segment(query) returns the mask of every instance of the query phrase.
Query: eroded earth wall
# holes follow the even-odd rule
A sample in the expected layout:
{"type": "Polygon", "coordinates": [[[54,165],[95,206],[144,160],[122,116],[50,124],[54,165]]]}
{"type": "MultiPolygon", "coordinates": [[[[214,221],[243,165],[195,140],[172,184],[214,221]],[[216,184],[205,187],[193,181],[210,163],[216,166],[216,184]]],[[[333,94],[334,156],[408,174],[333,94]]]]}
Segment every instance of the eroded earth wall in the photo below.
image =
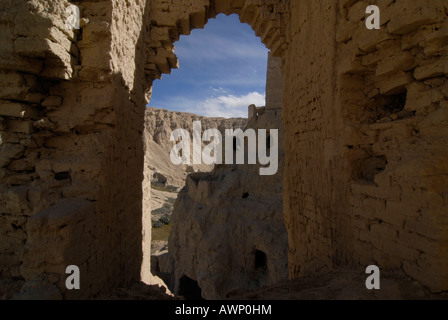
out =
{"type": "Polygon", "coordinates": [[[1,129],[0,259],[1,291],[7,298],[25,282],[21,297],[86,298],[138,279],[142,260],[142,200],[143,146],[141,136],[143,131],[144,101],[143,71],[135,65],[141,65],[144,50],[138,51],[149,27],[143,24],[149,19],[145,2],[129,5],[121,1],[83,1],[81,7],[82,18],[80,31],[66,29],[68,1],[1,1],[0,98],[1,129]],[[67,265],[78,265],[81,275],[81,290],[67,291],[65,284],[67,265]]]}
{"type": "Polygon", "coordinates": [[[288,39],[289,47],[284,69],[286,82],[284,105],[286,161],[284,195],[285,217],[290,239],[290,275],[296,277],[306,274],[309,266],[324,264],[333,266],[343,264],[377,265],[384,270],[401,270],[435,291],[448,289],[447,169],[447,69],[447,3],[443,1],[378,1],[381,12],[381,30],[368,30],[365,26],[365,10],[369,3],[365,1],[321,1],[317,2],[291,1],[288,39]]]}

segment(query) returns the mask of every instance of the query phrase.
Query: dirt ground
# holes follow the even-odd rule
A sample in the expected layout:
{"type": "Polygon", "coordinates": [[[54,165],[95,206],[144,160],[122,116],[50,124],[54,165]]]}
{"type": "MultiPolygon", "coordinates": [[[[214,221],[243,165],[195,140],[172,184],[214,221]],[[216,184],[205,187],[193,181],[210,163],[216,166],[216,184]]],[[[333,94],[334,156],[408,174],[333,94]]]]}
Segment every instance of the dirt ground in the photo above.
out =
{"type": "MultiPolygon", "coordinates": [[[[340,269],[328,272],[323,272],[318,275],[311,275],[300,279],[290,280],[256,290],[236,290],[228,294],[227,298],[231,300],[448,300],[448,292],[436,293],[430,293],[427,289],[416,282],[401,275],[391,273],[381,275],[380,284],[380,290],[366,290],[365,281],[368,276],[362,270],[346,269],[340,269]]],[[[150,286],[139,282],[128,289],[118,289],[113,295],[99,298],[109,300],[171,300],[184,299],[181,297],[175,297],[167,293],[168,291],[163,287],[155,285],[150,286]]]]}

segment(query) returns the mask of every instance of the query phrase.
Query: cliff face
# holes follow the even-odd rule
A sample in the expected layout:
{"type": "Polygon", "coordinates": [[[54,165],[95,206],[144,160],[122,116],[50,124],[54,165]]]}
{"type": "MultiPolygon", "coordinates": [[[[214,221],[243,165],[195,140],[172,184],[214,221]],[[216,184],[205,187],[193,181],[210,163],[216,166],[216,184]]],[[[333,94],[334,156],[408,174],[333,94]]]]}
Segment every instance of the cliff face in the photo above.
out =
{"type": "Polygon", "coordinates": [[[186,129],[192,138],[193,126],[193,121],[200,121],[202,125],[202,130],[213,129],[217,129],[223,134],[226,129],[233,129],[244,128],[247,123],[247,119],[241,118],[233,118],[229,119],[221,118],[210,118],[183,112],[174,112],[162,109],[148,107],[145,116],[145,124],[144,139],[146,152],[145,153],[145,162],[152,172],[151,180],[155,183],[159,183],[179,187],[184,186],[187,174],[196,171],[204,172],[213,170],[213,165],[200,164],[183,165],[185,164],[177,165],[173,164],[170,159],[170,152],[172,148],[177,142],[170,141],[170,137],[172,132],[177,129],[186,129]]]}
{"type": "Polygon", "coordinates": [[[189,175],[185,186],[180,192],[174,208],[168,253],[174,262],[175,290],[178,294],[190,295],[191,284],[196,282],[202,292],[202,297],[208,299],[224,298],[230,291],[237,289],[253,289],[288,279],[288,251],[287,234],[282,217],[283,138],[281,116],[281,104],[274,103],[282,100],[271,96],[273,89],[282,87],[282,79],[279,59],[269,58],[267,100],[270,104],[263,108],[250,107],[248,128],[259,129],[279,129],[279,171],[273,176],[260,176],[259,165],[219,165],[211,173],[194,173],[189,175]]]}

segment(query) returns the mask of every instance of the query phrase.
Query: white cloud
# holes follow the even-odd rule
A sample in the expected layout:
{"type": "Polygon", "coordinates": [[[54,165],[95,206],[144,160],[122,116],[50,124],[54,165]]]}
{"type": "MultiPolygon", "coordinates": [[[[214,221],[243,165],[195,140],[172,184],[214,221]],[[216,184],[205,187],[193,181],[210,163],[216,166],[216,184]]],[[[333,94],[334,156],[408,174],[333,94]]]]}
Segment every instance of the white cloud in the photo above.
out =
{"type": "Polygon", "coordinates": [[[209,98],[204,101],[197,104],[197,106],[193,112],[209,117],[223,117],[227,118],[236,117],[242,117],[246,118],[248,116],[248,112],[247,107],[252,104],[259,106],[265,106],[265,95],[257,92],[252,92],[245,95],[240,96],[230,95],[223,95],[213,98],[209,98]]]}
{"type": "Polygon", "coordinates": [[[223,94],[216,97],[212,96],[204,100],[194,99],[179,96],[171,97],[169,98],[159,105],[149,104],[153,107],[160,108],[165,108],[169,110],[187,112],[209,117],[217,117],[232,118],[237,117],[248,118],[248,106],[254,104],[257,106],[265,106],[265,95],[255,91],[247,94],[238,96],[230,94],[223,94]]]}

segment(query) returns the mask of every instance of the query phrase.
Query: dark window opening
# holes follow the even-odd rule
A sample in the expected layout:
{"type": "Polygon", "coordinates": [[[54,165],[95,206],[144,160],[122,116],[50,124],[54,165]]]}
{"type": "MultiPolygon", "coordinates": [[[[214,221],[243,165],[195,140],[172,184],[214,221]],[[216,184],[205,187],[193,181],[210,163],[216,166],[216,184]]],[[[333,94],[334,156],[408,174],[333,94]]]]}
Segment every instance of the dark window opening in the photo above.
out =
{"type": "Polygon", "coordinates": [[[266,254],[262,251],[258,250],[256,250],[255,255],[255,269],[258,270],[266,270],[267,268],[267,258],[266,254]]]}
{"type": "Polygon", "coordinates": [[[248,194],[247,192],[243,194],[242,197],[244,199],[248,198],[249,196],[249,192],[248,194]]]}
{"type": "Polygon", "coordinates": [[[406,104],[407,98],[407,92],[406,90],[403,92],[398,94],[392,95],[379,95],[372,99],[366,108],[366,112],[361,122],[364,120],[369,123],[384,122],[394,121],[396,120],[408,118],[413,116],[416,113],[404,110],[406,104]]]}
{"type": "Polygon", "coordinates": [[[201,289],[198,284],[198,282],[184,275],[180,280],[179,293],[179,295],[185,297],[186,300],[203,300],[202,295],[201,289]]]}
{"type": "Polygon", "coordinates": [[[269,135],[266,140],[266,150],[270,150],[271,144],[271,139],[270,135],[269,135]]]}
{"type": "Polygon", "coordinates": [[[59,172],[61,173],[56,173],[55,176],[55,180],[69,180],[71,177],[69,172],[59,172]]]}

